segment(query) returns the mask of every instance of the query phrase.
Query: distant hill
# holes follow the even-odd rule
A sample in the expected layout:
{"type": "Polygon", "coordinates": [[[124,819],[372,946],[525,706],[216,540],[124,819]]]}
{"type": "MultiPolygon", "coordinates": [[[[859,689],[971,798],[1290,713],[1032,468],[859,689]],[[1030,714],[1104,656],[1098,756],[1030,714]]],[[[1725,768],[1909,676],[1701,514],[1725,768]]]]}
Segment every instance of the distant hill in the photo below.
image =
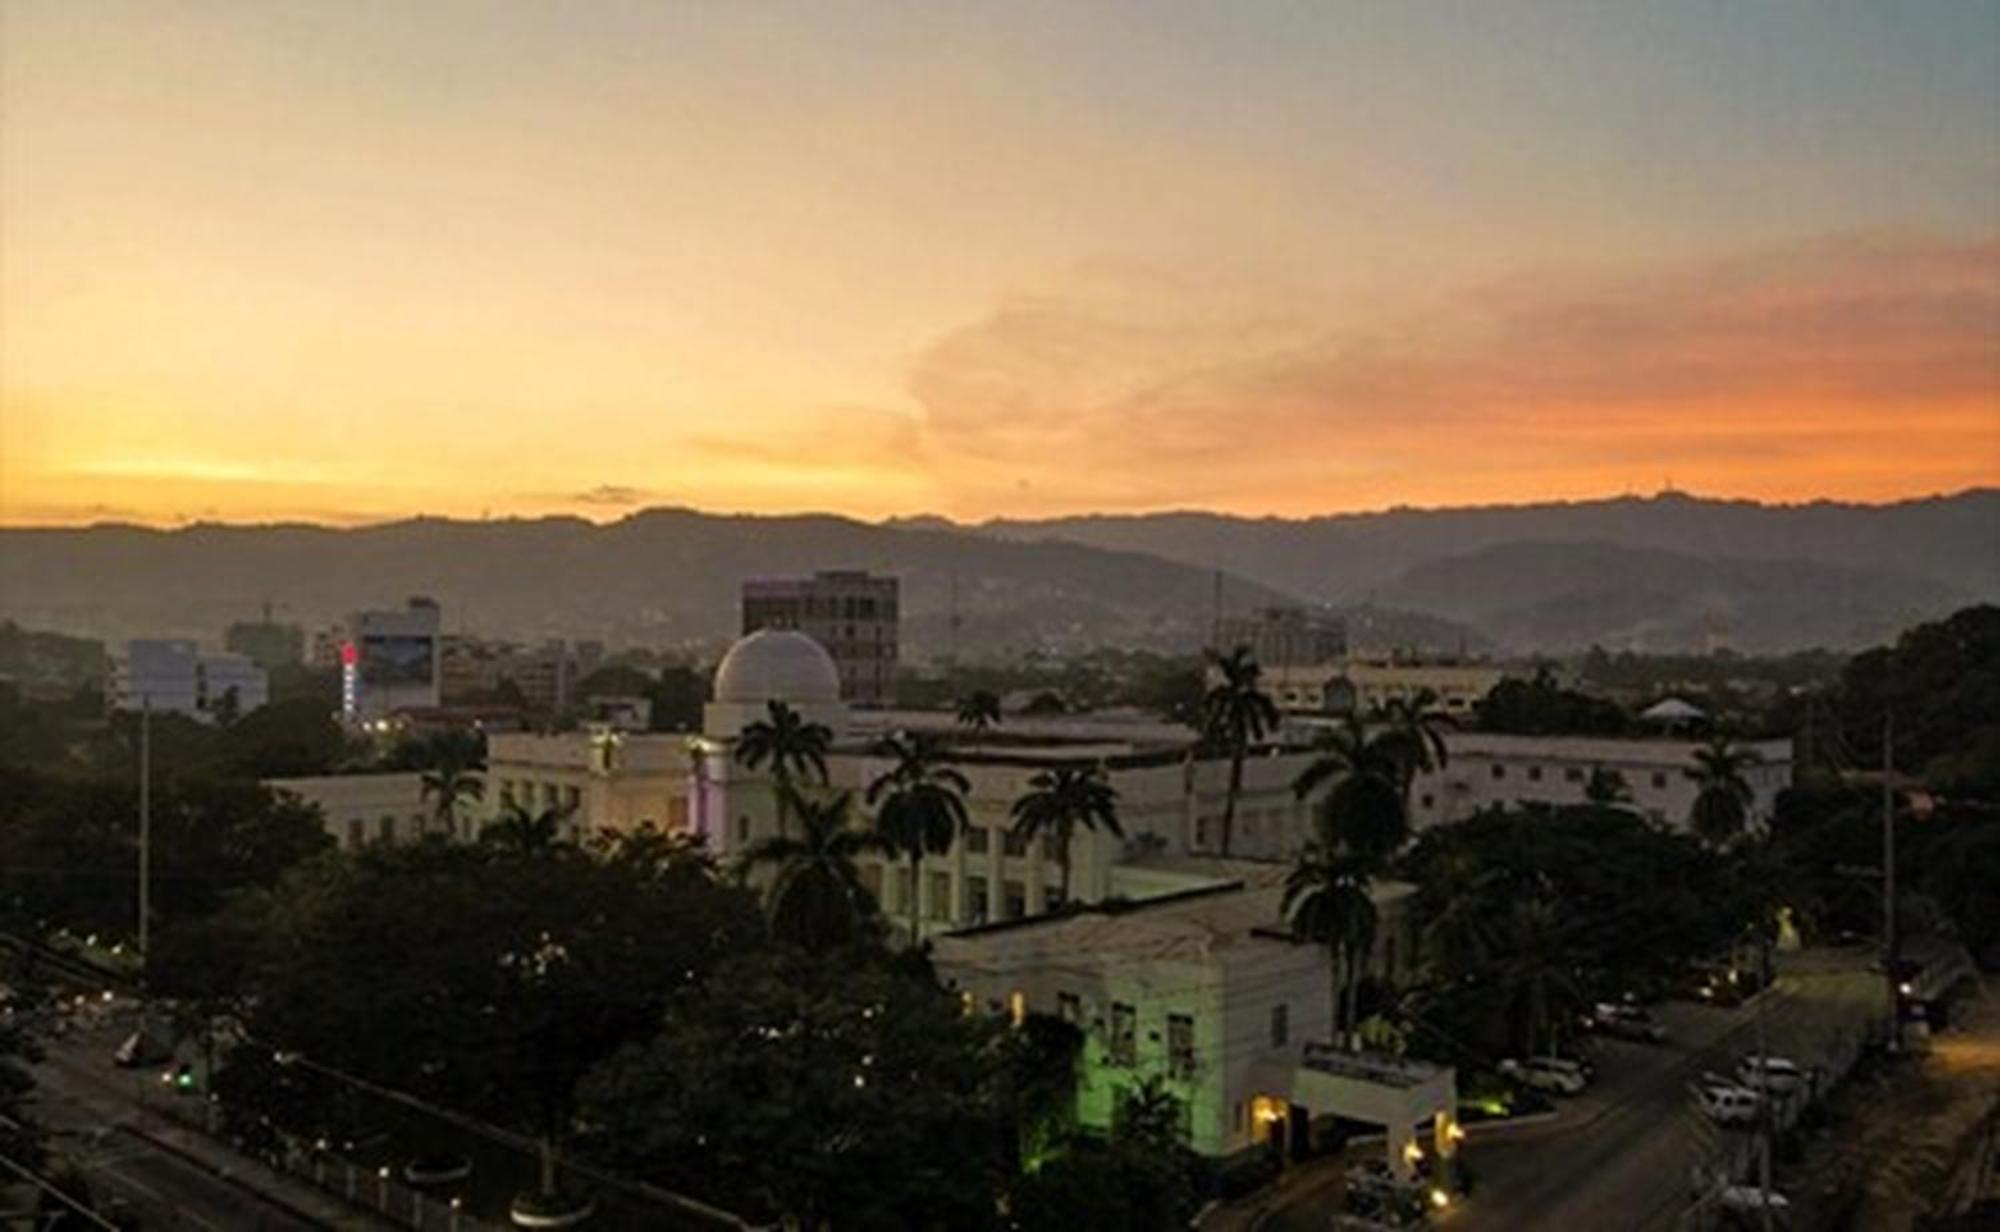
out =
{"type": "MultiPolygon", "coordinates": [[[[409,595],[430,595],[444,605],[447,628],[515,638],[596,637],[624,643],[721,645],[738,629],[738,583],[748,576],[863,567],[903,578],[906,640],[915,652],[940,651],[953,641],[948,619],[954,592],[961,621],[956,637],[960,653],[1120,644],[1165,650],[1201,646],[1211,625],[1214,572],[1137,553],[1066,543],[1018,543],[946,529],[896,529],[830,516],[732,517],[663,508],[600,527],[575,518],[478,522],[420,519],[364,528],[199,525],[170,532],[121,526],[0,530],[0,612],[26,625],[113,638],[143,633],[218,638],[225,625],[272,599],[283,618],[318,626],[356,608],[400,603],[409,595]]],[[[1295,601],[1271,588],[1226,576],[1222,596],[1230,609],[1295,601]]]]}
{"type": "Polygon", "coordinates": [[[1767,560],[1696,556],[1605,544],[1517,542],[1419,564],[1380,591],[1384,601],[1470,622],[1510,647],[1558,652],[1598,646],[1652,650],[1703,646],[1711,637],[1746,653],[1774,653],[1806,646],[1849,647],[1889,640],[1901,629],[1954,609],[1966,596],[1942,583],[1881,570],[1852,569],[1795,559],[1767,560]]]}
{"type": "Polygon", "coordinates": [[[1529,650],[1618,641],[1648,649],[1683,650],[1702,646],[1701,623],[1684,616],[1687,605],[1726,614],[1731,644],[1746,650],[1858,645],[1963,601],[2000,599],[2000,488],[1875,506],[1822,502],[1799,505],[1713,500],[1679,494],[1538,505],[1382,512],[1301,519],[1237,518],[1201,512],[985,522],[979,532],[1015,541],[1054,539],[1154,554],[1193,565],[1221,566],[1256,582],[1283,580],[1285,588],[1321,603],[1381,602],[1472,622],[1514,649],[1529,650]],[[1605,549],[1666,553],[1675,560],[1671,578],[1648,576],[1638,557],[1624,558],[1593,587],[1579,587],[1573,570],[1592,558],[1609,567],[1605,549]],[[1518,554],[1478,555],[1508,545],[1541,545],[1518,554]],[[1444,574],[1424,568],[1456,560],[1444,574]]]}

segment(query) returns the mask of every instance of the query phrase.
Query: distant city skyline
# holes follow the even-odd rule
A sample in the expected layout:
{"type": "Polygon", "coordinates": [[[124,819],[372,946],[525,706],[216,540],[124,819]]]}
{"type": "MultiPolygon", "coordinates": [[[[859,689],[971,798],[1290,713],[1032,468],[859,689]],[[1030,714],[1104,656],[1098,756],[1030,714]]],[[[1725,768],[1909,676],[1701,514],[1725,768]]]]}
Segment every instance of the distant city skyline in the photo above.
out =
{"type": "Polygon", "coordinates": [[[988,518],[1192,508],[1281,515],[1603,497],[1673,488],[1729,498],[1883,502],[2000,483],[2000,4],[1609,8],[1595,5],[1079,4],[1015,10],[953,5],[69,4],[0,0],[0,523],[385,520],[415,515],[616,517],[643,507],[988,518]]]}

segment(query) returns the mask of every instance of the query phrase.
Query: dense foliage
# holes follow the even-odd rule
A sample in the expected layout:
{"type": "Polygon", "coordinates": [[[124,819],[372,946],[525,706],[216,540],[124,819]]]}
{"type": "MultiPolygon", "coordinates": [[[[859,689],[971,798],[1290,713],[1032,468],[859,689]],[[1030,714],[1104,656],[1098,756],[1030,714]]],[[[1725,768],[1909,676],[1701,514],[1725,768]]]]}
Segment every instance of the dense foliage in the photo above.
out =
{"type": "Polygon", "coordinates": [[[1945,620],[1910,629],[1894,645],[1857,654],[1842,672],[1838,697],[1839,732],[1847,765],[1877,767],[1885,714],[1893,721],[1895,765],[1902,773],[1920,773],[1936,789],[1951,795],[2000,802],[2000,605],[1969,606],[1945,620]]]}

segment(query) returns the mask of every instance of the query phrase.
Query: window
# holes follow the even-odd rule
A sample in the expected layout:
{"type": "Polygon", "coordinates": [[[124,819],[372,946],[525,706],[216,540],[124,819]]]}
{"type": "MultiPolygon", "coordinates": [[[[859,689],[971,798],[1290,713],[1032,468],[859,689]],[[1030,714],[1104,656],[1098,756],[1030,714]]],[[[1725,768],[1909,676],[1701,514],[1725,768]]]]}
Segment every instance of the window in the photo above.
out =
{"type": "Polygon", "coordinates": [[[882,892],[882,870],[881,865],[870,863],[861,865],[859,870],[861,882],[871,896],[880,904],[882,892]]]}
{"type": "Polygon", "coordinates": [[[1019,857],[1027,855],[1027,839],[1010,829],[1003,833],[1003,851],[1006,856],[1013,857],[1019,857]]]}
{"type": "Polygon", "coordinates": [[[1570,767],[1565,769],[1564,776],[1565,780],[1569,782],[1581,782],[1585,780],[1585,775],[1583,770],[1579,767],[1570,767]]]}
{"type": "Polygon", "coordinates": [[[1131,1066],[1136,1063],[1137,1026],[1135,1008],[1128,1004],[1114,1002],[1112,1006],[1109,1048],[1111,1064],[1131,1066]]]}
{"type": "Polygon", "coordinates": [[[514,804],[515,786],[513,780],[502,778],[500,782],[500,802],[503,807],[514,804]]]}
{"type": "Polygon", "coordinates": [[[580,789],[574,786],[564,787],[564,806],[571,811],[579,809],[581,805],[580,789]]]}
{"type": "Polygon", "coordinates": [[[1081,1025],[1083,1018],[1081,1000],[1078,994],[1067,992],[1057,992],[1057,1008],[1058,1016],[1062,1021],[1075,1025],[1081,1025]]]}
{"type": "Polygon", "coordinates": [[[750,824],[748,815],[738,815],[735,819],[733,840],[736,845],[740,846],[747,843],[750,824]]]}
{"type": "Polygon", "coordinates": [[[1504,779],[1506,776],[1506,769],[1504,765],[1495,763],[1491,767],[1491,777],[1496,780],[1504,779]]]}
{"type": "Polygon", "coordinates": [[[1284,1047],[1289,1042],[1288,1003],[1279,1003],[1271,1008],[1269,1026],[1270,1045],[1274,1048],[1284,1047]]]}
{"type": "Polygon", "coordinates": [[[1195,1064],[1194,1023],[1192,1016],[1183,1014],[1169,1014],[1167,1022],[1168,1071],[1170,1077],[1180,1080],[1189,1080],[1194,1076],[1195,1064]]]}
{"type": "Polygon", "coordinates": [[[1428,792],[1420,796],[1420,808],[1428,810],[1434,807],[1434,796],[1428,792]]]}
{"type": "Polygon", "coordinates": [[[934,872],[928,875],[930,898],[928,917],[933,920],[947,920],[952,918],[951,907],[951,875],[947,872],[934,872]]]}
{"type": "Polygon", "coordinates": [[[910,870],[906,868],[899,868],[895,870],[892,895],[894,900],[893,909],[908,913],[912,902],[913,889],[910,870]]]}
{"type": "Polygon", "coordinates": [[[1026,914],[1026,892],[1023,882],[1008,879],[1003,886],[1003,919],[1018,919],[1026,914]]]}
{"type": "Polygon", "coordinates": [[[1538,765],[1527,766],[1526,775],[1529,781],[1534,782],[1539,782],[1542,778],[1542,767],[1538,765]]]}
{"type": "Polygon", "coordinates": [[[366,824],[363,818],[350,818],[347,823],[347,846],[352,850],[360,847],[366,842],[366,824]]]}
{"type": "Polygon", "coordinates": [[[990,831],[985,827],[974,824],[965,831],[965,842],[967,853],[984,855],[990,851],[990,831]]]}
{"type": "Polygon", "coordinates": [[[966,917],[974,923],[985,923],[989,916],[988,883],[986,878],[979,876],[968,876],[966,880],[966,917]]]}
{"type": "Polygon", "coordinates": [[[397,826],[396,817],[389,815],[384,815],[379,822],[378,837],[382,842],[392,843],[396,840],[397,832],[397,826]]]}
{"type": "Polygon", "coordinates": [[[1656,771],[1651,774],[1651,784],[1656,789],[1665,789],[1667,785],[1667,777],[1666,772],[1656,771]]]}

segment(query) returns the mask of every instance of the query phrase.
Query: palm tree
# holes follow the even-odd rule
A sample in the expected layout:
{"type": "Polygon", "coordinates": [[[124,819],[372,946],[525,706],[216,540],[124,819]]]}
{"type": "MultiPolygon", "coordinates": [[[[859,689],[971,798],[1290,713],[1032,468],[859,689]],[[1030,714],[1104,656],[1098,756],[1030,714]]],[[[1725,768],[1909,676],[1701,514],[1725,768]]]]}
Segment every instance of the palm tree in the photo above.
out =
{"type": "Polygon", "coordinates": [[[1120,838],[1123,832],[1117,817],[1118,792],[1106,779],[1101,765],[1082,767],[1064,766],[1038,773],[1028,782],[1031,790],[1012,805],[1013,832],[1029,843],[1044,834],[1052,834],[1058,846],[1061,873],[1060,892],[1063,903],[1069,902],[1072,839],[1078,825],[1094,833],[1101,828],[1120,838]]]}
{"type": "Polygon", "coordinates": [[[833,736],[828,726],[808,721],[784,702],[774,700],[767,703],[767,716],[744,726],[732,751],[735,761],[754,771],[768,764],[773,779],[779,835],[785,834],[788,813],[798,798],[797,786],[802,778],[815,777],[823,785],[827,779],[826,755],[833,736]]]}
{"type": "Polygon", "coordinates": [[[1221,855],[1230,854],[1236,805],[1241,791],[1244,762],[1251,745],[1279,726],[1280,716],[1274,701],[1259,688],[1260,669],[1248,646],[1238,646],[1227,654],[1212,654],[1212,661],[1221,678],[1204,696],[1202,716],[1203,735],[1211,744],[1229,752],[1230,773],[1222,823],[1221,855]]]}
{"type": "Polygon", "coordinates": [[[946,762],[944,746],[934,737],[922,733],[910,737],[897,732],[879,742],[874,753],[896,763],[867,786],[866,802],[877,808],[876,831],[890,849],[910,857],[911,880],[908,907],[913,944],[921,940],[921,866],[925,853],[943,855],[969,823],[964,799],[971,787],[965,775],[946,762]]]}
{"type": "Polygon", "coordinates": [[[1699,786],[1691,809],[1690,824],[1696,835],[1711,846],[1723,848],[1740,837],[1748,824],[1754,794],[1743,772],[1761,760],[1756,750],[1735,745],[1727,734],[1718,732],[1693,753],[1695,768],[1689,772],[1699,786]]]}
{"type": "Polygon", "coordinates": [[[1530,1055],[1553,1050],[1556,1043],[1554,1024],[1568,1019],[1580,997],[1576,976],[1576,954],[1569,940],[1569,930],[1553,900],[1544,896],[1516,900],[1509,910],[1503,928],[1506,956],[1500,967],[1500,979],[1523,1014],[1525,1029],[1524,1051],[1530,1055]]]}
{"type": "Polygon", "coordinates": [[[1353,1039],[1361,971],[1374,944],[1379,917],[1369,893],[1369,874],[1361,861],[1319,839],[1308,845],[1286,878],[1282,900],[1284,913],[1296,936],[1327,946],[1332,990],[1332,1023],[1343,1039],[1353,1039]]]}
{"type": "Polygon", "coordinates": [[[1349,713],[1337,725],[1320,728],[1313,739],[1314,758],[1297,776],[1293,784],[1294,795],[1302,801],[1327,782],[1355,774],[1370,774],[1395,782],[1400,768],[1393,742],[1386,739],[1387,733],[1371,734],[1360,715],[1349,713]]]}
{"type": "Polygon", "coordinates": [[[480,831],[480,841],[514,854],[529,855],[548,853],[560,846],[562,826],[575,809],[568,805],[551,805],[535,812],[517,802],[509,800],[506,804],[499,819],[489,823],[480,831]]]}
{"type": "Polygon", "coordinates": [[[859,938],[877,905],[860,878],[857,858],[886,848],[880,836],[850,825],[852,794],[844,792],[826,801],[795,799],[790,803],[800,819],[800,836],[770,835],[746,848],[742,861],[746,869],[767,865],[777,869],[767,900],[774,934],[810,951],[821,952],[841,947],[859,938]]]}
{"type": "Polygon", "coordinates": [[[1386,721],[1386,729],[1379,738],[1396,761],[1399,786],[1407,804],[1416,775],[1444,769],[1448,762],[1448,751],[1442,732],[1449,720],[1442,710],[1435,709],[1439,697],[1433,689],[1422,688],[1414,696],[1392,698],[1382,707],[1380,717],[1386,721]]]}
{"type": "Polygon", "coordinates": [[[1002,721],[1002,703],[997,695],[987,690],[975,690],[957,702],[957,721],[959,725],[977,734],[999,725],[1002,721]]]}
{"type": "Polygon", "coordinates": [[[1372,875],[1382,872],[1409,835],[1406,797],[1397,785],[1400,763],[1388,733],[1370,734],[1363,720],[1351,713],[1338,725],[1323,729],[1315,739],[1316,756],[1294,780],[1294,793],[1302,801],[1330,780],[1334,785],[1317,806],[1321,840],[1330,848],[1362,861],[1372,875]]]}
{"type": "Polygon", "coordinates": [[[421,780],[421,798],[434,801],[433,817],[447,836],[456,837],[458,833],[457,816],[461,801],[483,799],[485,783],[482,777],[466,766],[453,761],[441,763],[434,769],[423,773],[421,780]]]}
{"type": "Polygon", "coordinates": [[[1449,848],[1425,879],[1424,900],[1418,905],[1423,921],[1421,940],[1434,976],[1448,983],[1482,970],[1498,949],[1496,897],[1500,879],[1497,871],[1485,866],[1471,851],[1449,848]]]}

